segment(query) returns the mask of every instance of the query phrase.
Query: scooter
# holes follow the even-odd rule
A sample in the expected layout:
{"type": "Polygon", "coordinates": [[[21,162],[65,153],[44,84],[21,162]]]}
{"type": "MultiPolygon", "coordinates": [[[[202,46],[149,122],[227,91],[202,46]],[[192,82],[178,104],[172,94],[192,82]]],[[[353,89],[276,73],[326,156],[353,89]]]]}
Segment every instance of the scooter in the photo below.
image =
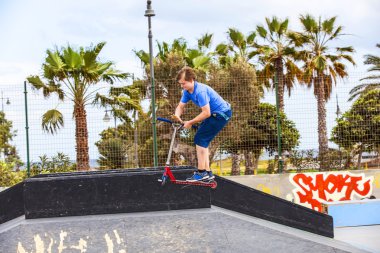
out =
{"type": "MultiPolygon", "coordinates": [[[[176,134],[183,126],[183,122],[175,122],[165,118],[162,118],[158,117],[157,120],[165,122],[171,124],[174,130],[172,136],[168,155],[163,175],[162,174],[162,178],[157,180],[162,183],[160,184],[163,186],[169,181],[174,184],[199,186],[208,187],[209,187],[213,189],[217,188],[217,183],[215,180],[203,181],[195,181],[177,180],[173,174],[170,169],[170,162],[174,144],[175,140],[176,134]]],[[[194,129],[198,128],[195,126],[193,126],[194,129]]]]}

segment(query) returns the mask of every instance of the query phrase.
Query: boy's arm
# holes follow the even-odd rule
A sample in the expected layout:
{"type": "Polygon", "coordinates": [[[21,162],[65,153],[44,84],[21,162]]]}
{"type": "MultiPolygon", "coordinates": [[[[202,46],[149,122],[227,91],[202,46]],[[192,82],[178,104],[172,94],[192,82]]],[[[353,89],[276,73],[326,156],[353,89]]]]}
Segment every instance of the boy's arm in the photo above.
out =
{"type": "Polygon", "coordinates": [[[201,106],[202,112],[193,119],[189,121],[185,121],[184,124],[184,128],[190,129],[192,125],[202,121],[210,117],[211,115],[210,107],[209,104],[208,104],[202,107],[201,106]]]}
{"type": "Polygon", "coordinates": [[[181,117],[182,113],[183,114],[186,103],[180,102],[179,102],[178,106],[176,108],[174,116],[181,122],[182,122],[181,117]]]}
{"type": "Polygon", "coordinates": [[[200,114],[198,115],[193,119],[189,121],[188,122],[192,125],[202,121],[210,117],[211,115],[210,105],[208,104],[206,105],[202,107],[201,106],[201,111],[202,110],[200,114]]]}

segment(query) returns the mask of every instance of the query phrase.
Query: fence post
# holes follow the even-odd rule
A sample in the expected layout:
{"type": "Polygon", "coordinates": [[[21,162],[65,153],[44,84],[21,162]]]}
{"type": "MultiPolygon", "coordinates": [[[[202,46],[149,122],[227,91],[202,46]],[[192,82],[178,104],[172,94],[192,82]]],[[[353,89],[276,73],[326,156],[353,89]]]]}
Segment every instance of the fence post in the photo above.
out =
{"type": "Polygon", "coordinates": [[[26,131],[26,142],[27,148],[26,146],[27,156],[27,176],[30,177],[30,162],[29,145],[29,132],[28,119],[28,115],[27,98],[27,90],[26,81],[24,81],[24,88],[25,106],[25,113],[26,123],[25,127],[26,131]]]}

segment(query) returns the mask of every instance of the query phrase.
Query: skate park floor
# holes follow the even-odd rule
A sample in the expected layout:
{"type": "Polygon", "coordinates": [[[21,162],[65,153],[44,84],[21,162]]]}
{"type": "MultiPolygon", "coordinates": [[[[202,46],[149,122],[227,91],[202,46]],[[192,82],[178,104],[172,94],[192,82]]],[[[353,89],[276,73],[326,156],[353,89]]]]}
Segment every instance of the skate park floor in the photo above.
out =
{"type": "Polygon", "coordinates": [[[166,211],[78,216],[55,218],[44,218],[27,220],[22,216],[0,225],[0,253],[7,253],[18,252],[22,253],[63,252],[105,252],[109,253],[146,252],[258,252],[309,252],[379,252],[379,242],[380,226],[373,226],[350,228],[337,228],[335,234],[335,239],[329,238],[232,211],[214,206],[210,208],[166,211]]]}

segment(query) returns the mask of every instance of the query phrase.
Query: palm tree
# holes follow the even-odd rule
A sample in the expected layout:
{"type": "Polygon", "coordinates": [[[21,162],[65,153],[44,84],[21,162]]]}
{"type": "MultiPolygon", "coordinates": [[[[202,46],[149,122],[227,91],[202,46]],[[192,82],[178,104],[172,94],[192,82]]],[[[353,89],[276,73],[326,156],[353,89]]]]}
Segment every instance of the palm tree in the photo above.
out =
{"type": "MultiPolygon", "coordinates": [[[[42,66],[43,72],[42,76],[29,76],[27,79],[34,89],[43,91],[44,98],[48,98],[52,94],[57,94],[60,101],[69,100],[74,103],[73,116],[75,119],[76,154],[77,170],[89,170],[88,140],[87,119],[85,106],[91,102],[94,92],[89,89],[101,81],[111,84],[118,80],[122,80],[127,78],[129,74],[119,72],[113,68],[114,64],[109,61],[101,62],[98,57],[106,42],[102,42],[98,44],[85,49],[81,47],[77,51],[69,45],[61,49],[47,50],[47,56],[42,66]]],[[[56,109],[50,109],[43,115],[42,124],[43,130],[53,134],[64,125],[63,114],[56,109]]]]}
{"type": "MultiPolygon", "coordinates": [[[[366,93],[371,90],[380,88],[380,76],[378,72],[376,71],[380,71],[380,58],[379,56],[371,55],[365,55],[365,59],[364,64],[368,65],[372,65],[368,70],[368,72],[375,72],[375,74],[361,79],[361,81],[365,80],[369,80],[372,82],[368,83],[361,84],[353,88],[350,92],[351,98],[350,96],[349,101],[351,101],[359,95],[366,93]]],[[[380,48],[380,44],[377,44],[376,47],[380,48]]]]}
{"type": "Polygon", "coordinates": [[[246,62],[248,62],[255,56],[255,52],[252,50],[256,36],[256,32],[252,32],[245,36],[240,30],[233,28],[229,28],[227,32],[227,36],[229,41],[229,44],[223,43],[218,44],[215,49],[215,53],[218,57],[220,65],[227,65],[231,63],[231,62],[235,62],[239,58],[246,62]]]}
{"type": "Polygon", "coordinates": [[[274,85],[275,80],[274,79],[277,75],[278,85],[279,108],[283,113],[284,109],[284,93],[285,87],[288,91],[289,97],[290,95],[295,83],[296,79],[300,80],[302,76],[302,72],[294,62],[294,60],[296,53],[293,43],[288,37],[288,24],[289,20],[287,18],[283,21],[275,17],[270,18],[272,19],[266,18],[267,29],[260,25],[257,26],[256,30],[258,35],[265,41],[263,45],[256,43],[255,46],[257,49],[255,53],[259,56],[259,62],[263,65],[263,69],[259,73],[259,82],[264,82],[264,86],[274,85]]]}
{"type": "Polygon", "coordinates": [[[336,17],[329,18],[323,21],[321,17],[317,20],[312,16],[308,14],[300,16],[303,32],[293,32],[289,34],[297,46],[303,46],[304,50],[300,51],[300,58],[304,63],[303,69],[304,73],[303,81],[309,87],[314,87],[314,94],[317,98],[318,114],[318,129],[319,157],[321,161],[321,169],[326,169],[327,165],[324,157],[328,151],[328,142],[326,122],[326,110],[325,106],[326,102],[330,97],[332,89],[332,85],[336,83],[336,78],[343,78],[347,76],[346,67],[341,61],[345,60],[355,65],[355,63],[350,54],[355,51],[351,46],[345,47],[336,47],[334,53],[327,45],[343,35],[342,30],[343,26],[336,26],[336,17]]]}

